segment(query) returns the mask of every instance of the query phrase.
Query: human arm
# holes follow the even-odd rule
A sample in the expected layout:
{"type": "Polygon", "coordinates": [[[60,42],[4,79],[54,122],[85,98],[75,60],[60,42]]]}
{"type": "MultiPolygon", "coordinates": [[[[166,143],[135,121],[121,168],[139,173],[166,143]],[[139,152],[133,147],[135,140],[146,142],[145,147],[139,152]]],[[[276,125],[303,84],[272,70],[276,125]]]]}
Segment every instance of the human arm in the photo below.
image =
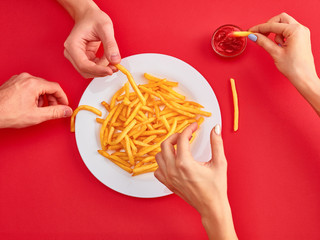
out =
{"type": "Polygon", "coordinates": [[[190,152],[189,141],[193,133],[197,128],[197,124],[193,123],[180,134],[176,133],[163,142],[161,146],[161,152],[155,156],[159,166],[155,173],[155,177],[166,186],[196,209],[200,214],[203,225],[208,235],[209,239],[219,240],[226,239],[237,239],[236,233],[233,224],[232,216],[227,194],[227,162],[225,157],[221,135],[221,128],[219,124],[212,130],[210,135],[211,143],[212,159],[205,163],[201,163],[194,160],[190,152]],[[174,147],[176,144],[176,151],[174,147]]]}
{"type": "Polygon", "coordinates": [[[299,23],[293,18],[285,13],[283,13],[272,18],[266,23],[256,25],[248,30],[252,31],[256,37],[249,37],[249,39],[255,40],[257,44],[264,48],[272,57],[276,66],[281,73],[289,79],[289,80],[306,100],[307,100],[320,117],[320,81],[317,75],[312,52],[309,29],[299,23]],[[268,36],[270,33],[276,34],[273,42],[268,36]]]}
{"type": "Polygon", "coordinates": [[[50,82],[40,78],[35,77],[27,73],[23,73],[14,76],[0,86],[0,128],[21,128],[37,124],[48,120],[72,116],[72,109],[68,106],[68,100],[66,95],[58,83],[50,82]],[[48,103],[46,107],[44,99],[45,97],[48,103]]]}
{"type": "Polygon", "coordinates": [[[112,65],[120,63],[121,59],[117,43],[114,36],[113,23],[109,16],[104,12],[91,0],[57,0],[68,12],[75,22],[75,24],[70,34],[64,44],[65,49],[64,52],[65,57],[67,58],[81,75],[86,78],[100,77],[114,74],[112,73],[118,70],[112,65]],[[102,43],[104,51],[103,55],[100,57],[97,56],[97,52],[101,44],[102,43]]]}

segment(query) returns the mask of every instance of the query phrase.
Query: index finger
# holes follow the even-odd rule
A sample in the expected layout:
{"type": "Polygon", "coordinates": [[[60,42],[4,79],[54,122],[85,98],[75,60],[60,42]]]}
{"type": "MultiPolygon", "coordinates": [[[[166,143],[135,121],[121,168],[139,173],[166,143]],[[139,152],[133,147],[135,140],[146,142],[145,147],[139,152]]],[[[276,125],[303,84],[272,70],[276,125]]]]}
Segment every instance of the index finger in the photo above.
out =
{"type": "Polygon", "coordinates": [[[85,54],[86,50],[87,49],[84,49],[80,46],[76,46],[76,44],[72,45],[70,45],[68,49],[65,49],[67,54],[65,55],[69,56],[71,62],[71,58],[74,64],[75,64],[77,69],[81,72],[84,72],[92,75],[101,77],[103,76],[110,75],[113,73],[111,69],[104,67],[106,66],[99,65],[92,61],[87,58],[89,57],[85,54]]]}
{"type": "Polygon", "coordinates": [[[249,29],[249,31],[265,34],[272,32],[273,33],[277,34],[281,34],[281,35],[285,36],[286,32],[286,30],[289,25],[285,23],[281,23],[271,22],[269,23],[265,23],[257,25],[249,29]]]}
{"type": "Polygon", "coordinates": [[[280,23],[295,24],[299,24],[295,19],[286,13],[282,13],[273,17],[267,21],[268,23],[273,22],[280,23]]]}
{"type": "Polygon", "coordinates": [[[180,159],[184,159],[185,156],[190,154],[190,145],[189,141],[192,136],[192,133],[197,130],[198,127],[197,122],[195,122],[191,124],[179,135],[177,142],[177,155],[180,159]]]}
{"type": "Polygon", "coordinates": [[[179,138],[179,133],[175,133],[166,139],[161,145],[161,153],[166,166],[166,169],[171,168],[169,169],[174,169],[175,167],[175,151],[174,146],[177,142],[178,136],[179,138]]]}
{"type": "Polygon", "coordinates": [[[65,105],[68,105],[68,100],[67,96],[63,90],[58,83],[54,82],[51,82],[41,78],[37,78],[40,80],[39,89],[38,87],[40,95],[47,94],[48,94],[52,96],[56,99],[58,103],[65,105]]]}

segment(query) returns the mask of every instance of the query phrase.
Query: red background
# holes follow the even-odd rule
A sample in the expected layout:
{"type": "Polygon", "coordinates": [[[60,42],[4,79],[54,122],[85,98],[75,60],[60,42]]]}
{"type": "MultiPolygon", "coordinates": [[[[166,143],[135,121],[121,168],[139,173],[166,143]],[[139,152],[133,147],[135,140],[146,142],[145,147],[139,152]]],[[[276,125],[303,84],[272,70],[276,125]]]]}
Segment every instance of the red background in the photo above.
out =
{"type": "MultiPolygon", "coordinates": [[[[163,53],[179,58],[195,67],[209,82],[218,97],[222,115],[225,150],[228,161],[228,191],[236,229],[240,239],[292,239],[320,239],[320,157],[319,144],[320,130],[319,117],[289,82],[276,69],[270,56],[252,42],[248,42],[247,50],[239,57],[232,59],[219,58],[211,49],[210,42],[213,31],[222,24],[233,23],[245,29],[267,20],[273,16],[285,11],[310,28],[316,66],[320,64],[320,40],[319,17],[320,2],[316,0],[303,2],[286,0],[270,1],[214,1],[210,0],[116,1],[98,0],[97,4],[113,19],[116,37],[123,57],[141,53],[163,53]],[[235,78],[238,90],[240,109],[240,124],[237,134],[232,131],[233,109],[229,77],[235,78]]],[[[197,212],[177,196],[173,195],[155,199],[139,199],[122,195],[104,186],[88,171],[77,150],[74,134],[69,133],[69,119],[62,119],[19,130],[11,129],[0,129],[0,239],[207,239],[197,212]]],[[[48,80],[59,82],[67,94],[72,108],[76,107],[84,90],[90,81],[83,79],[63,56],[63,44],[73,26],[73,21],[59,4],[52,0],[14,1],[0,1],[0,25],[1,41],[0,48],[1,84],[14,75],[25,71],[48,80]]]]}

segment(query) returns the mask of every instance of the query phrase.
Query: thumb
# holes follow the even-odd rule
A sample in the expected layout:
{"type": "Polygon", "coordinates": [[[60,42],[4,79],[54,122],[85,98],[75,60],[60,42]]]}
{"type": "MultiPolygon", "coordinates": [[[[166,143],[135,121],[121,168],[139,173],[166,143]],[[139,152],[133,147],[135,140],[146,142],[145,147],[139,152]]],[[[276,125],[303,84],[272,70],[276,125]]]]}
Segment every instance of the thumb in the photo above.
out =
{"type": "Polygon", "coordinates": [[[51,106],[41,107],[36,111],[34,112],[37,114],[38,120],[39,122],[43,122],[48,120],[69,117],[71,116],[73,111],[72,110],[69,106],[63,105],[53,105],[51,106]]]}
{"type": "Polygon", "coordinates": [[[226,158],[225,158],[223,142],[221,135],[221,127],[218,123],[212,130],[210,135],[210,139],[212,155],[212,160],[213,164],[225,163],[226,162],[226,158]]]}
{"type": "Polygon", "coordinates": [[[104,54],[107,59],[111,64],[116,65],[114,64],[119,64],[121,60],[121,58],[118,47],[117,43],[114,36],[114,32],[112,24],[105,24],[102,28],[101,34],[100,36],[103,46],[104,50],[104,54]]]}
{"type": "Polygon", "coordinates": [[[276,43],[266,36],[262,34],[258,33],[253,33],[255,34],[251,34],[247,37],[251,40],[255,42],[269,53],[273,59],[277,58],[277,57],[283,49],[279,46],[276,43]]]}

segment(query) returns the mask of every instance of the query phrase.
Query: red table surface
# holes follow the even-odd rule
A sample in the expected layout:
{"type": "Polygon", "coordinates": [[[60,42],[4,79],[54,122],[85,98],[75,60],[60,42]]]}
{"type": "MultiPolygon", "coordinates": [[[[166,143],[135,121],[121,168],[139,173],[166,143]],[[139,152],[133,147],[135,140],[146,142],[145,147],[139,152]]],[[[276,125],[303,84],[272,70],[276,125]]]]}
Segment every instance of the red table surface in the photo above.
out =
{"type": "MultiPolygon", "coordinates": [[[[165,0],[161,1],[106,1],[100,0],[96,3],[113,19],[116,37],[123,57],[141,53],[161,53],[176,57],[192,65],[207,79],[217,96],[221,109],[225,150],[228,161],[228,192],[236,230],[240,239],[254,240],[285,239],[320,239],[320,156],[319,145],[320,129],[319,118],[288,80],[277,71],[270,56],[251,41],[242,55],[233,59],[224,59],[214,53],[210,44],[212,33],[221,24],[232,23],[246,29],[284,11],[292,15],[299,21],[310,28],[316,67],[320,65],[320,40],[319,17],[320,2],[316,0],[302,2],[285,0],[273,1],[212,1],[208,0],[192,1],[165,0]],[[239,96],[240,114],[239,132],[233,133],[233,106],[229,78],[235,78],[239,96]]],[[[0,239],[181,239],[207,239],[198,213],[176,195],[153,199],[140,199],[119,194],[102,184],[88,171],[79,154],[73,134],[69,132],[69,119],[62,119],[23,129],[1,129],[0,135],[0,239]]],[[[82,78],[63,55],[63,44],[73,26],[73,22],[65,10],[56,2],[39,0],[21,1],[0,1],[1,42],[0,47],[1,85],[13,75],[25,72],[59,83],[68,95],[71,107],[76,108],[83,93],[90,81],[82,78]]]]}

